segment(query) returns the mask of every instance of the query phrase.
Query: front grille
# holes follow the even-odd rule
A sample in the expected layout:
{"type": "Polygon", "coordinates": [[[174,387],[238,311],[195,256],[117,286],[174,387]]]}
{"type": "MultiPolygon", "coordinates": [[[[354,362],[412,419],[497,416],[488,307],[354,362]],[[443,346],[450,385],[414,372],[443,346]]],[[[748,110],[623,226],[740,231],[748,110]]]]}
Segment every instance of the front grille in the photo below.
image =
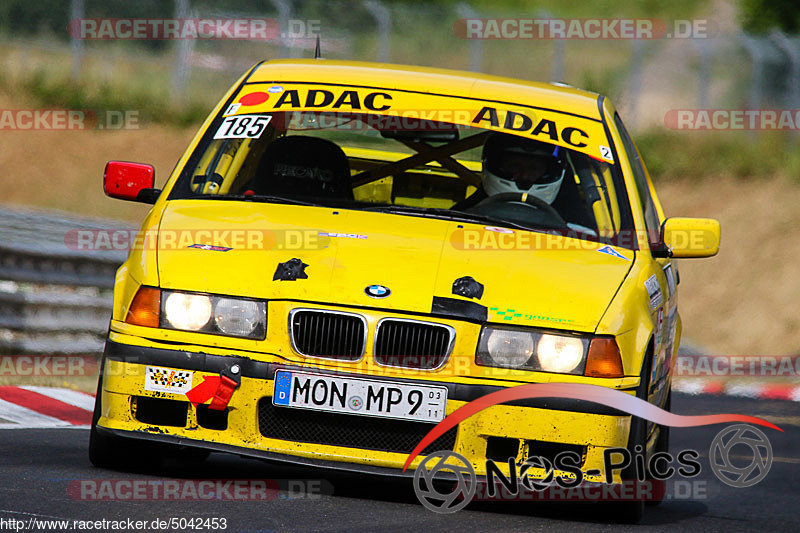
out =
{"type": "Polygon", "coordinates": [[[410,320],[384,319],[379,322],[377,329],[374,350],[375,359],[379,364],[417,369],[432,369],[437,368],[443,364],[449,355],[455,335],[454,330],[448,326],[410,320]]]}
{"type": "MultiPolygon", "coordinates": [[[[283,440],[400,453],[410,453],[419,442],[435,425],[428,423],[396,420],[347,414],[341,414],[274,406],[271,402],[271,398],[262,398],[258,403],[259,427],[261,434],[265,437],[283,440]]],[[[453,450],[455,443],[457,427],[454,427],[424,449],[421,455],[425,455],[441,450],[453,450]]]]}
{"type": "Polygon", "coordinates": [[[361,316],[356,314],[328,311],[302,309],[296,309],[291,312],[289,320],[290,326],[290,334],[293,346],[298,353],[305,355],[353,361],[360,359],[364,352],[366,335],[366,320],[361,316]]]}

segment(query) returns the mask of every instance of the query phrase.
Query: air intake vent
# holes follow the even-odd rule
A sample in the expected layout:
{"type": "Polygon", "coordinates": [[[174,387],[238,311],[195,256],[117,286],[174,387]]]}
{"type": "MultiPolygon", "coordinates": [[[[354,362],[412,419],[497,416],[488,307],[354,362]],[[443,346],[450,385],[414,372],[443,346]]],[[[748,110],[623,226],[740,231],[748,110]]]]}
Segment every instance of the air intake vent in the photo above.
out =
{"type": "MultiPolygon", "coordinates": [[[[271,398],[262,398],[258,404],[259,429],[263,436],[275,439],[373,450],[409,454],[419,442],[434,426],[434,424],[411,421],[390,420],[382,418],[277,407],[271,404],[271,398]]],[[[457,426],[447,431],[422,451],[423,456],[437,451],[454,449],[457,431],[457,426]]]]}
{"type": "Polygon", "coordinates": [[[416,369],[434,369],[444,365],[452,349],[455,336],[455,330],[449,326],[419,321],[400,319],[382,319],[377,327],[374,350],[375,359],[378,364],[416,369]]]}
{"type": "Polygon", "coordinates": [[[290,332],[293,348],[299,353],[303,355],[351,361],[359,360],[364,353],[367,327],[365,318],[356,314],[331,311],[304,309],[295,309],[290,314],[289,322],[290,332]]]}

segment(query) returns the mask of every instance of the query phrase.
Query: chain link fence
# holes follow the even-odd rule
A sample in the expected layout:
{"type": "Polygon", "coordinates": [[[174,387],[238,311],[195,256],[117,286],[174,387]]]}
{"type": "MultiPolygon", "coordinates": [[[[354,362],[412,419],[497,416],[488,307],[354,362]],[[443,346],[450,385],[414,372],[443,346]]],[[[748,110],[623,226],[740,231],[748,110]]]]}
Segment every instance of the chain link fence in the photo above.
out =
{"type": "MultiPolygon", "coordinates": [[[[557,18],[560,14],[537,10],[513,12],[483,12],[466,2],[447,4],[388,3],[377,0],[334,0],[320,4],[293,0],[269,0],[261,9],[244,12],[194,8],[191,0],[174,0],[175,18],[273,18],[281,31],[270,40],[180,39],[167,43],[164,52],[154,53],[134,43],[73,39],[69,47],[50,41],[0,43],[0,52],[5,57],[5,77],[25,76],[42,69],[68,70],[74,80],[94,79],[104,83],[149,87],[177,107],[194,100],[207,109],[248,66],[263,59],[313,57],[316,36],[320,35],[323,58],[362,60],[454,68],[540,81],[563,82],[609,95],[635,130],[663,126],[665,115],[672,109],[800,109],[800,37],[777,32],[758,37],[739,32],[734,15],[718,14],[716,19],[700,19],[705,32],[690,32],[690,36],[671,35],[656,39],[466,39],[456,31],[458,19],[473,19],[525,17],[539,20],[557,18]]],[[[72,19],[92,18],[93,14],[84,10],[82,0],[72,0],[72,19]]],[[[661,21],[668,28],[695,24],[699,21],[661,21]]]]}

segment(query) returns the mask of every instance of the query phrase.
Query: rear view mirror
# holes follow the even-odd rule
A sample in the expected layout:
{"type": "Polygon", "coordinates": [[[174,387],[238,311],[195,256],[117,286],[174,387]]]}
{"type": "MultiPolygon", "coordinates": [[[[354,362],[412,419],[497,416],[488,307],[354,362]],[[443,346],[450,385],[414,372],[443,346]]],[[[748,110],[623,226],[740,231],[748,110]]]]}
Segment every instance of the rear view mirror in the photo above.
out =
{"type": "Polygon", "coordinates": [[[720,225],[717,220],[704,218],[690,218],[672,217],[665,220],[662,226],[661,239],[664,246],[671,251],[670,256],[678,258],[695,258],[710,257],[718,254],[720,243],[720,225]]]}
{"type": "Polygon", "coordinates": [[[110,197],[120,199],[154,204],[160,192],[158,189],[154,189],[155,171],[153,165],[116,161],[109,161],[105,168],[103,182],[105,194],[110,197]]]}

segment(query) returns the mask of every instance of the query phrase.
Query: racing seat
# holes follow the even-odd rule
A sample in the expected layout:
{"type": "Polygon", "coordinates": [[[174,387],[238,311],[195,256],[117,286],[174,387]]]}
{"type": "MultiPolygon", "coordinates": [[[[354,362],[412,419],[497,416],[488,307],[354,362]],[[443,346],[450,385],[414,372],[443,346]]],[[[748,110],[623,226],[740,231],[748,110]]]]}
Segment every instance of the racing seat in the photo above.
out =
{"type": "Polygon", "coordinates": [[[320,138],[305,136],[286,136],[275,140],[267,146],[262,156],[253,179],[247,187],[256,194],[271,195],[284,195],[332,199],[353,200],[350,168],[348,160],[342,149],[333,142],[320,138]]]}
{"type": "Polygon", "coordinates": [[[551,206],[556,209],[565,221],[578,224],[597,231],[597,225],[587,208],[586,204],[580,194],[571,169],[568,169],[561,187],[551,206]]]}

